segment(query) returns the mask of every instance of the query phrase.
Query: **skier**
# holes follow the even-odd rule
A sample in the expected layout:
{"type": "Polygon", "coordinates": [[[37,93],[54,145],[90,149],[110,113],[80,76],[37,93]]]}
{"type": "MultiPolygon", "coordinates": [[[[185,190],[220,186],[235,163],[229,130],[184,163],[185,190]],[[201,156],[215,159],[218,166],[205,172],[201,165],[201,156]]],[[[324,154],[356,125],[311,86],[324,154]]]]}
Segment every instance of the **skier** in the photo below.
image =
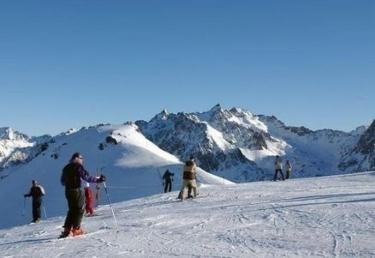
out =
{"type": "Polygon", "coordinates": [[[167,169],[162,178],[165,181],[163,182],[164,188],[164,193],[171,192],[172,188],[172,185],[174,173],[172,173],[167,169]]]}
{"type": "Polygon", "coordinates": [[[81,179],[87,182],[96,183],[101,183],[105,181],[105,177],[103,174],[99,177],[90,176],[88,172],[84,169],[83,164],[83,157],[78,152],[73,154],[71,158],[69,163],[63,169],[61,177],[61,182],[65,187],[65,196],[67,200],[68,204],[68,211],[63,228],[64,226],[64,231],[61,233],[60,238],[68,237],[71,232],[75,236],[80,235],[84,233],[81,227],[81,223],[84,212],[84,194],[81,188],[81,179]]]}
{"type": "Polygon", "coordinates": [[[197,196],[196,174],[196,164],[193,156],[190,156],[190,159],[185,162],[183,173],[183,182],[182,187],[180,193],[181,201],[183,201],[184,197],[184,191],[186,187],[191,188],[194,194],[193,196],[189,196],[190,194],[188,193],[188,198],[192,198],[197,196]]]}
{"type": "Polygon", "coordinates": [[[40,221],[41,215],[42,196],[46,195],[45,194],[45,191],[43,187],[42,186],[38,184],[36,180],[32,180],[32,186],[28,194],[24,194],[24,197],[32,197],[32,210],[33,218],[32,222],[35,223],[40,221]]]}
{"type": "Polygon", "coordinates": [[[291,175],[292,166],[289,160],[287,160],[285,165],[286,171],[286,179],[289,179],[291,175]]]}
{"type": "Polygon", "coordinates": [[[85,194],[85,206],[86,216],[92,216],[94,215],[93,204],[93,193],[88,182],[86,182],[84,190],[85,194]]]}
{"type": "Polygon", "coordinates": [[[275,159],[275,172],[274,176],[273,181],[277,181],[276,180],[278,176],[278,172],[280,172],[282,179],[283,180],[285,180],[282,170],[282,162],[281,158],[277,155],[275,159]]]}

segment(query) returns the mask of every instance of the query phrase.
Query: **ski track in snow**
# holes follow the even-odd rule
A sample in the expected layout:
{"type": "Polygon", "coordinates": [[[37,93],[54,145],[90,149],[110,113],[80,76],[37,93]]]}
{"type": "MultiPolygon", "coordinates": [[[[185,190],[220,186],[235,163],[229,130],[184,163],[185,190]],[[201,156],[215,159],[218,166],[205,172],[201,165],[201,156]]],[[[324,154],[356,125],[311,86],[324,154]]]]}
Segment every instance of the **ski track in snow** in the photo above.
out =
{"type": "Polygon", "coordinates": [[[63,223],[64,217],[56,217],[39,223],[0,231],[0,257],[165,257],[375,257],[375,248],[373,244],[375,237],[375,173],[361,173],[361,174],[320,178],[291,180],[283,182],[260,182],[230,186],[201,188],[199,198],[182,202],[175,199],[177,192],[113,204],[120,226],[116,228],[108,206],[101,206],[98,211],[99,216],[84,218],[83,225],[88,234],[75,238],[57,239],[63,223]]]}

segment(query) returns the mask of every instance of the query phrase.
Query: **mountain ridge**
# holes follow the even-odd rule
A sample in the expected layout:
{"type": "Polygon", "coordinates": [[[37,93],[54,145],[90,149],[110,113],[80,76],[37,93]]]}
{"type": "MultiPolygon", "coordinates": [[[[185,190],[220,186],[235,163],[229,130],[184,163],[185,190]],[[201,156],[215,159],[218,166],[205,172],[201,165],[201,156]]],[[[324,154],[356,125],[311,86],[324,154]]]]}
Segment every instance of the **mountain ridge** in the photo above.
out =
{"type": "MultiPolygon", "coordinates": [[[[183,160],[187,159],[190,155],[194,155],[202,168],[215,174],[237,182],[263,180],[272,177],[274,156],[279,155],[292,161],[294,169],[294,176],[301,177],[327,175],[323,171],[329,171],[329,175],[374,169],[375,165],[373,161],[374,149],[368,148],[371,153],[364,154],[359,149],[367,141],[371,146],[371,139],[375,138],[374,126],[361,126],[349,132],[330,129],[312,130],[303,126],[289,126],[274,116],[256,115],[242,108],[234,107],[227,109],[218,104],[207,111],[186,113],[185,112],[171,113],[164,109],[148,121],[140,120],[123,124],[133,123],[138,126],[138,130],[149,140],[165,151],[183,160]],[[362,161],[367,158],[371,159],[367,162],[362,161]]],[[[8,167],[25,164],[47,149],[50,144],[61,135],[73,135],[82,130],[104,126],[104,123],[93,126],[83,127],[79,130],[71,129],[56,136],[29,137],[10,128],[0,128],[0,171],[8,167]]]]}

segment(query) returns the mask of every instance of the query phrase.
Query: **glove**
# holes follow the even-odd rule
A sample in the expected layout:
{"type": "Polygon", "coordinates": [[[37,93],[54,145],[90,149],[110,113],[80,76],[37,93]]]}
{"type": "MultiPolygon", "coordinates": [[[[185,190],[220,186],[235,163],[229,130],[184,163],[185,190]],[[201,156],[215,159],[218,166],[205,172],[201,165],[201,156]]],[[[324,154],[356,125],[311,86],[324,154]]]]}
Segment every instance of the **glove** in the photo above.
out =
{"type": "Polygon", "coordinates": [[[97,178],[97,183],[101,183],[107,180],[106,179],[106,178],[102,173],[98,179],[97,178]]]}

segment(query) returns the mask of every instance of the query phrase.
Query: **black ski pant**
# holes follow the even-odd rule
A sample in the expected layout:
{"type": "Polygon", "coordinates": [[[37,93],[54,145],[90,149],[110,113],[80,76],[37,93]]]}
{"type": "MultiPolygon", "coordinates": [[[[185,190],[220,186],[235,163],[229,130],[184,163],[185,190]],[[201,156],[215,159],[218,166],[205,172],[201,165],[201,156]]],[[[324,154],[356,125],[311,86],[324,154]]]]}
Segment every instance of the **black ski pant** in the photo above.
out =
{"type": "MultiPolygon", "coordinates": [[[[192,195],[192,190],[193,188],[189,186],[188,187],[188,198],[192,197],[192,196],[191,193],[192,195]]],[[[177,199],[182,199],[183,191],[180,191],[178,196],[177,199]]]]}
{"type": "Polygon", "coordinates": [[[172,188],[172,181],[170,180],[166,180],[165,182],[164,189],[164,193],[171,192],[172,188]]]}
{"type": "Polygon", "coordinates": [[[32,200],[32,208],[33,218],[33,222],[35,222],[41,218],[41,209],[42,199],[40,198],[36,198],[32,200]]]}
{"type": "Polygon", "coordinates": [[[276,169],[275,172],[274,176],[273,181],[276,181],[278,176],[278,173],[280,173],[283,181],[284,179],[285,181],[284,175],[281,169],[276,169]]]}
{"type": "Polygon", "coordinates": [[[68,212],[65,220],[64,227],[65,229],[78,228],[80,227],[82,219],[84,212],[85,199],[84,194],[82,190],[78,188],[79,189],[66,189],[65,193],[68,204],[68,212]]]}

